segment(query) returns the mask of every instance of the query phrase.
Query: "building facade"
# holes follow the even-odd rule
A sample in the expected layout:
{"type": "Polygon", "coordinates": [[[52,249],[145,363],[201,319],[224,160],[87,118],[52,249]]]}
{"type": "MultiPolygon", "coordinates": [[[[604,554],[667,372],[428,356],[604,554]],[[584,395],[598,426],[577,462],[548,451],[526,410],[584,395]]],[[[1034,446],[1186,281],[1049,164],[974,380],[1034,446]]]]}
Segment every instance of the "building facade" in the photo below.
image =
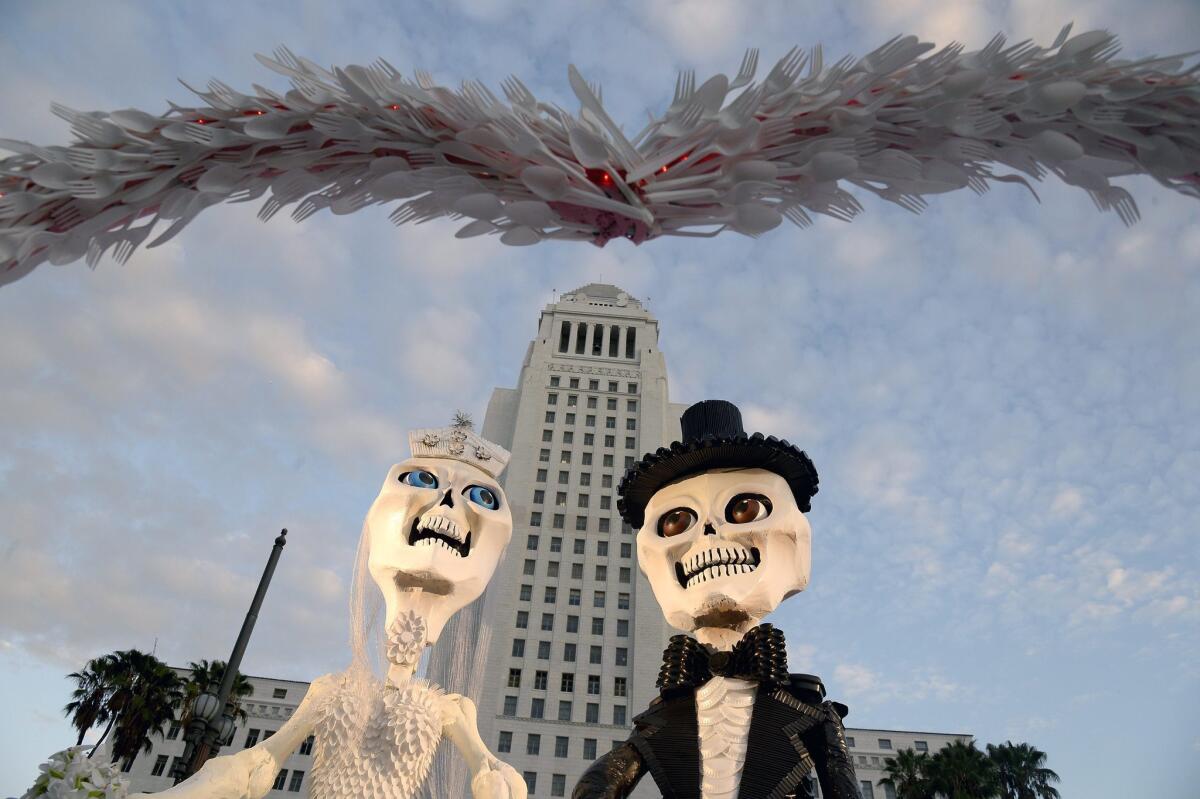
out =
{"type": "MultiPolygon", "coordinates": [[[[625,471],[642,454],[679,438],[679,417],[686,406],[670,401],[664,355],[658,350],[658,322],[637,299],[612,285],[591,284],[565,294],[541,312],[536,336],[527,349],[516,388],[496,388],[488,407],[482,434],[514,452],[503,482],[515,518],[512,544],[493,581],[492,643],[486,664],[499,685],[479,701],[479,727],[486,743],[525,776],[532,796],[566,796],[587,765],[629,734],[632,716],[646,706],[654,694],[661,655],[670,634],[648,583],[636,568],[634,531],[623,524],[616,508],[616,487],[625,471]]],[[[657,795],[642,787],[635,796],[657,795]]]]}

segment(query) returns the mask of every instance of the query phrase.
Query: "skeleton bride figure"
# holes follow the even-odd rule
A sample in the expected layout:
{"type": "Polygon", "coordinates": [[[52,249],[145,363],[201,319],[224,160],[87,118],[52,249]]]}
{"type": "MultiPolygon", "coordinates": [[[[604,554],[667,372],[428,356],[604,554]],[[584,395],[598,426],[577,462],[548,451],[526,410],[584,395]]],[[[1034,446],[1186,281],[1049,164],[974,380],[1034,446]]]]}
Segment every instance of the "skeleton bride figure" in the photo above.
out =
{"type": "Polygon", "coordinates": [[[482,595],[511,537],[513,520],[497,479],[510,453],[461,426],[410,432],[411,458],[392,467],[366,518],[358,549],[352,601],[354,662],[346,671],[316,679],[293,716],[273,735],[253,747],[209,761],[195,776],[158,795],[167,799],[257,799],[267,794],[284,762],[310,734],[316,738],[310,795],[315,799],[412,799],[422,790],[442,736],[451,739],[471,774],[471,793],[477,799],[526,799],[526,785],[516,771],[492,755],[478,735],[474,702],[413,675],[422,651],[437,641],[450,617],[482,595]],[[370,666],[371,582],[381,591],[385,609],[386,677],[381,681],[370,666]]]}

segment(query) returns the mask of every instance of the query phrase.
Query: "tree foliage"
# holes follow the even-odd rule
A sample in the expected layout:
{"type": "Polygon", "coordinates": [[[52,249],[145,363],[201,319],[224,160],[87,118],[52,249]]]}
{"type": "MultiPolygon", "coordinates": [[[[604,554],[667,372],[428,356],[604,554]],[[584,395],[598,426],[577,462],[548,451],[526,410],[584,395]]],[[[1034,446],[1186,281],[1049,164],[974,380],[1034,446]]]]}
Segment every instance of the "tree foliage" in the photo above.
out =
{"type": "Polygon", "coordinates": [[[884,766],[887,776],[878,782],[891,786],[897,799],[1059,799],[1059,792],[1051,784],[1059,781],[1058,775],[1046,766],[1047,758],[1045,753],[1028,744],[1013,744],[1010,740],[998,746],[987,745],[986,752],[979,750],[973,741],[954,741],[932,755],[906,748],[885,759],[884,766]]]}

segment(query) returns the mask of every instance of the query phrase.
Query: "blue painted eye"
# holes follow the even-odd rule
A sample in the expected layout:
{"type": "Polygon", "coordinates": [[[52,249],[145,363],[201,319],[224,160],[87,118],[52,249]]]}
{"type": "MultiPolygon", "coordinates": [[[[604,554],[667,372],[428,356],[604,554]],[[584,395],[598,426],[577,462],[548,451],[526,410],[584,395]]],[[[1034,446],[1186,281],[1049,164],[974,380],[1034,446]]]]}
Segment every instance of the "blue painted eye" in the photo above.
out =
{"type": "Polygon", "coordinates": [[[483,486],[473,485],[467,488],[464,492],[467,496],[469,500],[485,508],[492,510],[498,509],[500,503],[496,494],[490,489],[483,486]]]}
{"type": "Polygon", "coordinates": [[[417,470],[403,473],[398,477],[399,481],[408,485],[420,488],[433,489],[438,488],[438,481],[436,476],[429,471],[421,470],[417,470]]]}

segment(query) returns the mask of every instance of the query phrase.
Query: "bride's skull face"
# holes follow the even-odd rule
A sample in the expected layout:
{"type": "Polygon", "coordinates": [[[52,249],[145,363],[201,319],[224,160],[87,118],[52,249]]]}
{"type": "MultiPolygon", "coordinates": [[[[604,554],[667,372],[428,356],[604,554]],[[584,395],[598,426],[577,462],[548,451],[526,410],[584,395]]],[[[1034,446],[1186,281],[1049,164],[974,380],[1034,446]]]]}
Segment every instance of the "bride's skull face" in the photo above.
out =
{"type": "Polygon", "coordinates": [[[637,539],[639,567],[647,577],[669,624],[686,632],[705,627],[729,628],[744,632],[776,608],[785,598],[807,587],[811,565],[811,528],[783,477],[762,468],[708,471],[665,486],[650,499],[637,539]]]}
{"type": "Polygon", "coordinates": [[[434,642],[449,617],[481,595],[490,579],[512,535],[512,518],[503,492],[496,481],[480,469],[449,458],[416,457],[393,466],[367,516],[368,570],[384,595],[389,629],[404,599],[411,600],[404,606],[411,607],[414,595],[427,627],[427,641],[434,642]]]}

